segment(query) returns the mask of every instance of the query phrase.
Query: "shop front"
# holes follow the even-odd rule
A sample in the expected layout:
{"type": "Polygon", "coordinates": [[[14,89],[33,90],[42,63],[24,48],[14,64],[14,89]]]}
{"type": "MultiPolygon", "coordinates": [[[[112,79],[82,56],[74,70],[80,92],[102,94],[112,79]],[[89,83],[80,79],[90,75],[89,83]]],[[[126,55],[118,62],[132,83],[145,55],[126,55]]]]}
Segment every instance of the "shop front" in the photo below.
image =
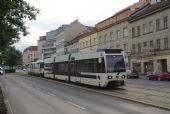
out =
{"type": "Polygon", "coordinates": [[[147,74],[156,70],[170,71],[170,55],[166,55],[162,56],[156,56],[142,57],[138,58],[140,57],[136,58],[138,57],[135,58],[132,58],[132,68],[136,70],[141,74],[147,74]]]}

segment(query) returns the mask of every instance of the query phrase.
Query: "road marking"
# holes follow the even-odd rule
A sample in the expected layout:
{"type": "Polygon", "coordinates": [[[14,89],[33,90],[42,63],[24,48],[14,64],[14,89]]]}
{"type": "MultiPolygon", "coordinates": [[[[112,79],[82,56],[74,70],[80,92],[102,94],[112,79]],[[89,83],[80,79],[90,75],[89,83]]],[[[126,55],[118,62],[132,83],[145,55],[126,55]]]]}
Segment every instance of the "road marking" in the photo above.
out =
{"type": "Polygon", "coordinates": [[[5,102],[8,106],[11,113],[12,114],[14,114],[11,107],[9,100],[6,98],[5,102]]]}
{"type": "Polygon", "coordinates": [[[56,95],[52,93],[48,92],[47,94],[53,97],[56,97],[56,95]]]}
{"type": "Polygon", "coordinates": [[[80,109],[84,110],[85,108],[81,106],[70,101],[68,101],[66,102],[80,109]]]}

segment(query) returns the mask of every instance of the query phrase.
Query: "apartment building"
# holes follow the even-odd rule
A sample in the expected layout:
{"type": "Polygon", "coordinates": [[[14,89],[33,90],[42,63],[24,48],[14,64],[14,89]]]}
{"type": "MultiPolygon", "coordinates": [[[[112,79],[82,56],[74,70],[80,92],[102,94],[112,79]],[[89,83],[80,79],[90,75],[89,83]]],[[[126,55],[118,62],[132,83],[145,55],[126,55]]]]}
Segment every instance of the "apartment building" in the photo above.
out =
{"type": "Polygon", "coordinates": [[[119,48],[124,49],[126,57],[126,63],[128,66],[130,70],[131,67],[131,63],[129,57],[130,57],[129,53],[131,52],[131,44],[129,35],[130,29],[129,27],[130,25],[128,21],[128,19],[129,15],[136,11],[139,8],[148,2],[148,0],[138,0],[140,1],[122,10],[110,17],[96,24],[97,32],[97,38],[98,42],[97,47],[100,48],[119,48]]]}
{"type": "Polygon", "coordinates": [[[79,43],[78,42],[81,37],[80,36],[82,35],[78,35],[78,36],[69,42],[64,45],[65,49],[65,54],[68,54],[75,53],[79,52],[79,43]]]}
{"type": "Polygon", "coordinates": [[[38,47],[36,46],[31,46],[27,47],[25,50],[24,48],[23,55],[23,66],[25,66],[31,63],[32,62],[36,61],[38,58],[38,47]]]}
{"type": "Polygon", "coordinates": [[[131,52],[133,67],[139,71],[140,73],[145,74],[148,72],[159,69],[160,70],[166,70],[170,71],[170,0],[151,0],[150,2],[146,4],[131,15],[130,15],[129,19],[130,27],[130,34],[129,34],[131,39],[130,42],[132,43],[130,48],[131,52]]]}
{"type": "Polygon", "coordinates": [[[49,58],[54,54],[56,53],[56,48],[55,44],[56,40],[56,37],[59,32],[59,31],[57,28],[56,30],[52,30],[46,33],[46,41],[45,42],[42,46],[42,53],[43,59],[48,58],[49,58]]]}
{"type": "Polygon", "coordinates": [[[45,46],[46,40],[46,36],[40,36],[38,42],[38,58],[39,60],[43,60],[43,55],[42,48],[44,44],[45,46]]]}
{"type": "Polygon", "coordinates": [[[93,27],[91,28],[86,31],[84,31],[84,33],[80,35],[79,42],[78,40],[79,47],[79,51],[82,51],[80,52],[94,49],[98,48],[97,47],[97,31],[96,27],[93,27]]]}
{"type": "Polygon", "coordinates": [[[68,25],[64,25],[65,27],[62,26],[58,29],[61,29],[61,31],[58,35],[57,33],[55,45],[56,47],[56,55],[63,55],[68,52],[64,52],[67,51],[65,47],[67,45],[73,42],[71,41],[74,39],[80,34],[84,31],[90,28],[91,27],[86,26],[82,24],[77,20],[74,21],[68,25]]]}

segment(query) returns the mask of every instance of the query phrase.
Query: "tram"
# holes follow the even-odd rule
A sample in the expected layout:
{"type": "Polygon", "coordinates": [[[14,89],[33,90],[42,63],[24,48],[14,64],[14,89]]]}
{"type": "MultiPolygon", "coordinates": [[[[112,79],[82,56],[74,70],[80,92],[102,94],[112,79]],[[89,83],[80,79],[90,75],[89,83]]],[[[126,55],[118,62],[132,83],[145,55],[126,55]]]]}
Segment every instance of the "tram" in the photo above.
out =
{"type": "MultiPolygon", "coordinates": [[[[125,85],[126,81],[126,71],[124,55],[124,51],[121,49],[98,49],[90,51],[75,53],[59,56],[57,56],[50,58],[44,60],[44,69],[43,76],[47,78],[51,78],[71,82],[78,83],[95,86],[102,87],[112,86],[116,87],[125,85]]],[[[39,63],[39,69],[41,65],[39,63]]]]}

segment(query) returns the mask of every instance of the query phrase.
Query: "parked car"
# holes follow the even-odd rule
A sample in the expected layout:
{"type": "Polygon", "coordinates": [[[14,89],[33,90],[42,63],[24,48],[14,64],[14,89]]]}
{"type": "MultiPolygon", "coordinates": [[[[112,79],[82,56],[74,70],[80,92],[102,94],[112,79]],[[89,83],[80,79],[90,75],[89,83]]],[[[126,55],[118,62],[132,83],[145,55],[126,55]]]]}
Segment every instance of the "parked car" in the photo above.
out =
{"type": "Polygon", "coordinates": [[[151,80],[151,79],[160,81],[163,80],[170,80],[170,73],[166,71],[157,70],[151,73],[152,74],[147,74],[146,77],[147,79],[151,80]]]}
{"type": "Polygon", "coordinates": [[[127,78],[139,78],[139,73],[135,70],[126,70],[127,74],[127,78]]]}
{"type": "Polygon", "coordinates": [[[0,75],[3,75],[4,73],[3,69],[4,68],[0,67],[0,75]]]}

